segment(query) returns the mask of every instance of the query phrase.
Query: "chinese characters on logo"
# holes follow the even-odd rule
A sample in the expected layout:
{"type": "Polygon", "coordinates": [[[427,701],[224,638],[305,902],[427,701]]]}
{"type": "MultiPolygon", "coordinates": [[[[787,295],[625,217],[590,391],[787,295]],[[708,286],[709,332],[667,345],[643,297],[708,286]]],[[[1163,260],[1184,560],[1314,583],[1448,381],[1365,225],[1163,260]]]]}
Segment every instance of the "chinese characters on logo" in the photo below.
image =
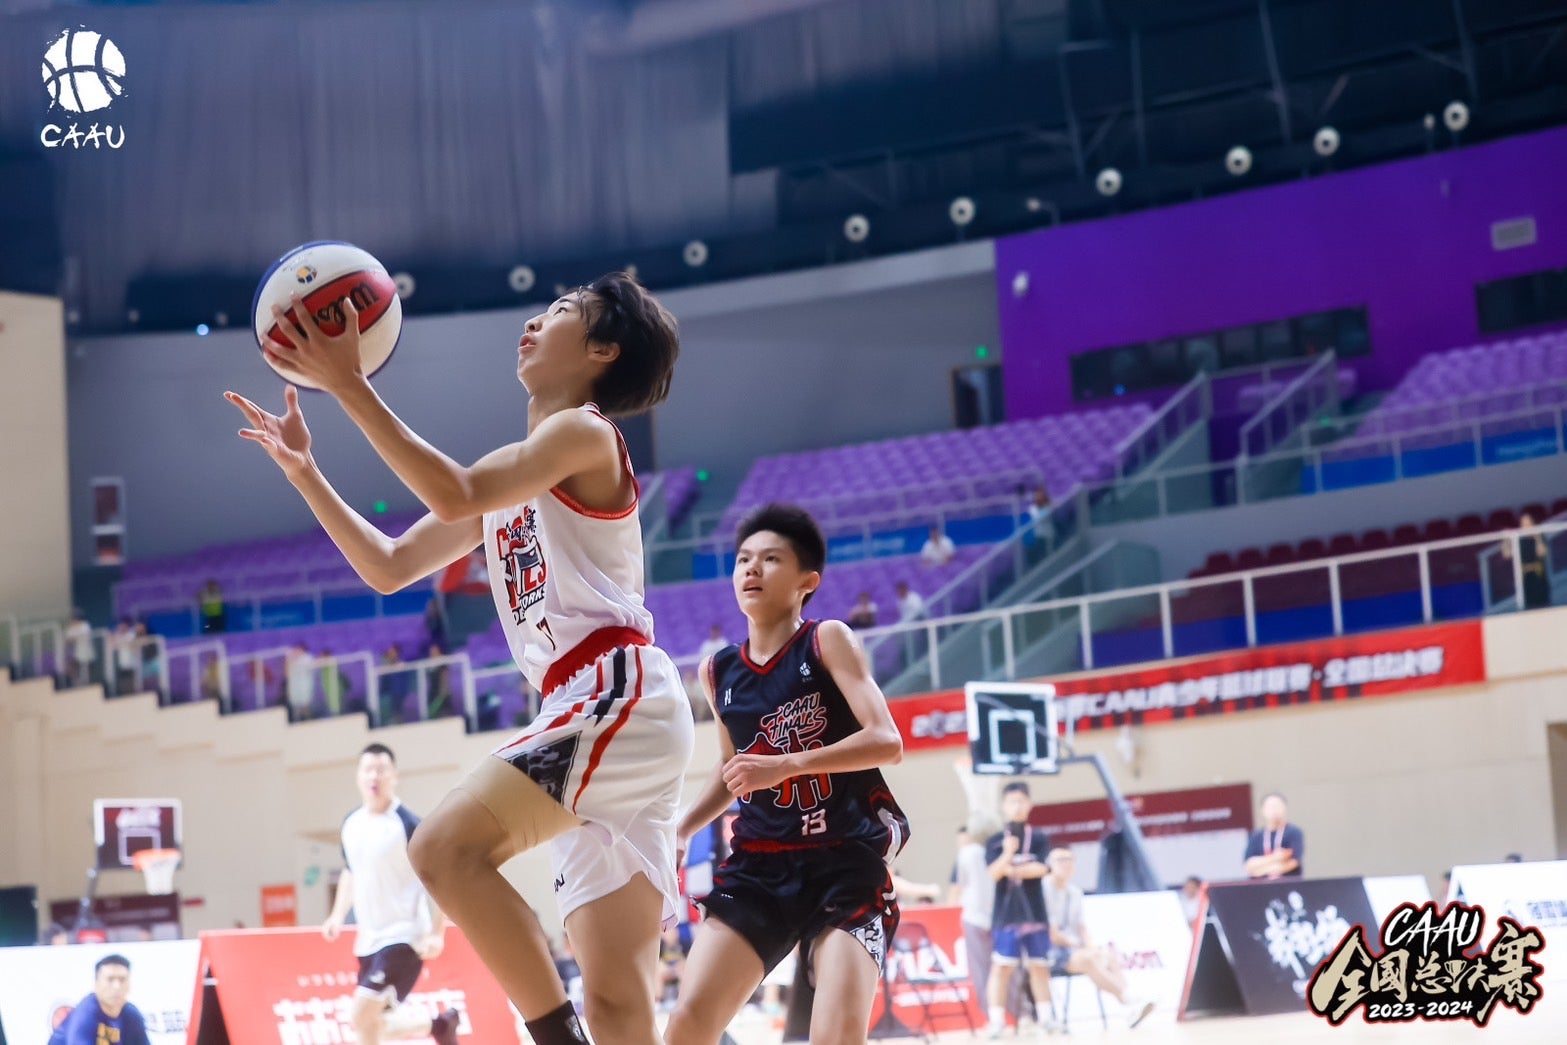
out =
{"type": "Polygon", "coordinates": [[[1477,949],[1486,915],[1481,908],[1455,902],[1439,915],[1436,903],[1428,902],[1418,906],[1405,903],[1393,912],[1382,927],[1381,954],[1373,954],[1359,925],[1350,930],[1312,978],[1307,999],[1310,1010],[1337,1026],[1360,1007],[1367,1022],[1468,1019],[1483,1027],[1500,1004],[1526,1014],[1542,993],[1536,980],[1543,968],[1530,957],[1546,945],[1538,928],[1524,927],[1510,917],[1500,917],[1496,934],[1484,950],[1477,949]]]}

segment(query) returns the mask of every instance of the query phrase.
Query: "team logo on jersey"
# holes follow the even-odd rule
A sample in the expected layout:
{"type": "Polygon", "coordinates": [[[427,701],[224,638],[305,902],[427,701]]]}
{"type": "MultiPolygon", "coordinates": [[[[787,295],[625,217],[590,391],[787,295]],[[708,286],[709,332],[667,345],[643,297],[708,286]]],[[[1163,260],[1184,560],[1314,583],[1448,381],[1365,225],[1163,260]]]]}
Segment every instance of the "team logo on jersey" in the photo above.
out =
{"type": "Polygon", "coordinates": [[[495,554],[502,567],[509,604],[515,624],[522,624],[531,617],[530,611],[544,598],[547,569],[537,534],[537,524],[534,509],[530,506],[524,506],[522,514],[496,530],[495,554]]]}
{"type": "Polygon", "coordinates": [[[802,661],[799,666],[799,672],[802,680],[809,681],[813,678],[808,662],[802,661]]]}
{"type": "MultiPolygon", "coordinates": [[[[824,746],[820,738],[828,728],[827,712],[823,706],[820,692],[814,692],[787,702],[760,720],[761,731],[742,754],[781,754],[816,749],[824,746]]],[[[785,779],[774,789],[778,796],[775,803],[778,807],[811,810],[823,803],[831,795],[831,780],[829,774],[811,774],[785,779]]],[[[748,793],[741,800],[748,803],[751,797],[748,793]]]]}

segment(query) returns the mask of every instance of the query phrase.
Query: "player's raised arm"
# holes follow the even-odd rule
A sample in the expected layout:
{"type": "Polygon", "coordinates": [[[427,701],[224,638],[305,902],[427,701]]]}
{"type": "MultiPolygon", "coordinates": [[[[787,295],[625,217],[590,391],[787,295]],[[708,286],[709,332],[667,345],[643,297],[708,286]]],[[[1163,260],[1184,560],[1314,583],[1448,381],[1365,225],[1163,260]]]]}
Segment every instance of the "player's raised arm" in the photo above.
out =
{"type": "Polygon", "coordinates": [[[291,384],[285,390],[286,413],[274,416],[246,398],[229,391],[224,397],[244,414],[251,428],[240,431],[240,436],[261,446],[303,497],[320,523],[365,583],[382,594],[390,594],[458,559],[481,542],[481,524],[477,517],[446,524],[433,515],[424,517],[398,538],[389,537],[354,510],[341,497],[321,473],[310,451],[312,440],[299,405],[297,392],[291,384]]]}

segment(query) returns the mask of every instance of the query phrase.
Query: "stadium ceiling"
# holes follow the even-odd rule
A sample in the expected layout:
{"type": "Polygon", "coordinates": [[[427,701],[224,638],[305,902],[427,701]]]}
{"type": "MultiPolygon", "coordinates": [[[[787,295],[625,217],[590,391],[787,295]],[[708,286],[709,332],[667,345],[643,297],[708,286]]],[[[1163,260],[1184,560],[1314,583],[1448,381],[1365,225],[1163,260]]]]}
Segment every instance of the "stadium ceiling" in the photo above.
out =
{"type": "Polygon", "coordinates": [[[1557,0],[1010,0],[1001,4],[1003,28],[990,54],[971,54],[965,67],[769,101],[731,114],[731,163],[734,170],[779,169],[780,214],[785,223],[861,211],[870,217],[883,249],[951,231],[946,205],[960,194],[978,203],[967,235],[990,235],[1047,221],[1170,203],[1567,123],[1567,5],[1557,0]],[[1095,174],[1106,167],[1120,170],[1124,188],[1110,201],[1094,190],[1095,174]],[[1244,179],[1227,173],[1223,158],[1236,145],[1250,150],[1254,163],[1244,179]],[[1313,150],[1314,135],[1326,125],[1337,130],[1342,146],[1328,159],[1313,150]],[[1470,121],[1460,134],[1448,131],[1442,113],[1455,100],[1468,107],[1470,121]]]}

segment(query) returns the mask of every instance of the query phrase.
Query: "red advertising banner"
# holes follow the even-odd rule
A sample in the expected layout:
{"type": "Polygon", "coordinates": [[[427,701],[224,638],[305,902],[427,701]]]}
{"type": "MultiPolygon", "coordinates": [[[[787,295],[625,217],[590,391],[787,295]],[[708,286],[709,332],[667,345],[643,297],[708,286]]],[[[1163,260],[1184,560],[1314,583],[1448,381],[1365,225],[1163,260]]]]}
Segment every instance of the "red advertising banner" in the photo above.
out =
{"type": "MultiPolygon", "coordinates": [[[[358,971],[351,930],[329,943],[314,929],[215,932],[201,934],[195,991],[186,1045],[201,1045],[197,1034],[203,1022],[204,978],[210,974],[216,981],[216,998],[231,1045],[308,1045],[355,1040],[350,1015],[358,971]]],[[[454,928],[447,929],[444,954],[424,965],[417,984],[404,1003],[433,1017],[451,1006],[463,1013],[459,1036],[476,1045],[519,1042],[515,1020],[507,999],[462,934],[454,928]]]]}
{"type": "MultiPolygon", "coordinates": [[[[1061,723],[1073,723],[1078,731],[1368,697],[1478,683],[1486,679],[1481,622],[1466,621],[1245,650],[1125,672],[1088,675],[1054,681],[1061,723]]],[[[890,702],[891,709],[909,750],[967,744],[963,692],[950,691],[890,702]]]]}
{"type": "Polygon", "coordinates": [[[987,1019],[984,1005],[974,995],[960,921],[960,908],[903,905],[900,923],[888,961],[887,976],[872,1008],[871,1025],[883,1024],[883,1031],[900,1024],[916,1037],[956,1030],[985,1029],[987,1019]],[[886,1013],[889,995],[891,1000],[891,1014],[886,1013]]]}
{"type": "Polygon", "coordinates": [[[283,928],[298,926],[297,895],[295,884],[290,883],[279,885],[261,885],[261,897],[262,927],[267,928],[283,928]]]}
{"type": "MultiPolygon", "coordinates": [[[[1251,785],[1237,784],[1126,796],[1143,835],[1149,839],[1175,835],[1230,831],[1250,832],[1252,828],[1251,785]]],[[[1114,823],[1108,798],[1081,801],[1040,804],[1033,807],[1029,822],[1048,830],[1052,846],[1099,842],[1114,823]]]]}

